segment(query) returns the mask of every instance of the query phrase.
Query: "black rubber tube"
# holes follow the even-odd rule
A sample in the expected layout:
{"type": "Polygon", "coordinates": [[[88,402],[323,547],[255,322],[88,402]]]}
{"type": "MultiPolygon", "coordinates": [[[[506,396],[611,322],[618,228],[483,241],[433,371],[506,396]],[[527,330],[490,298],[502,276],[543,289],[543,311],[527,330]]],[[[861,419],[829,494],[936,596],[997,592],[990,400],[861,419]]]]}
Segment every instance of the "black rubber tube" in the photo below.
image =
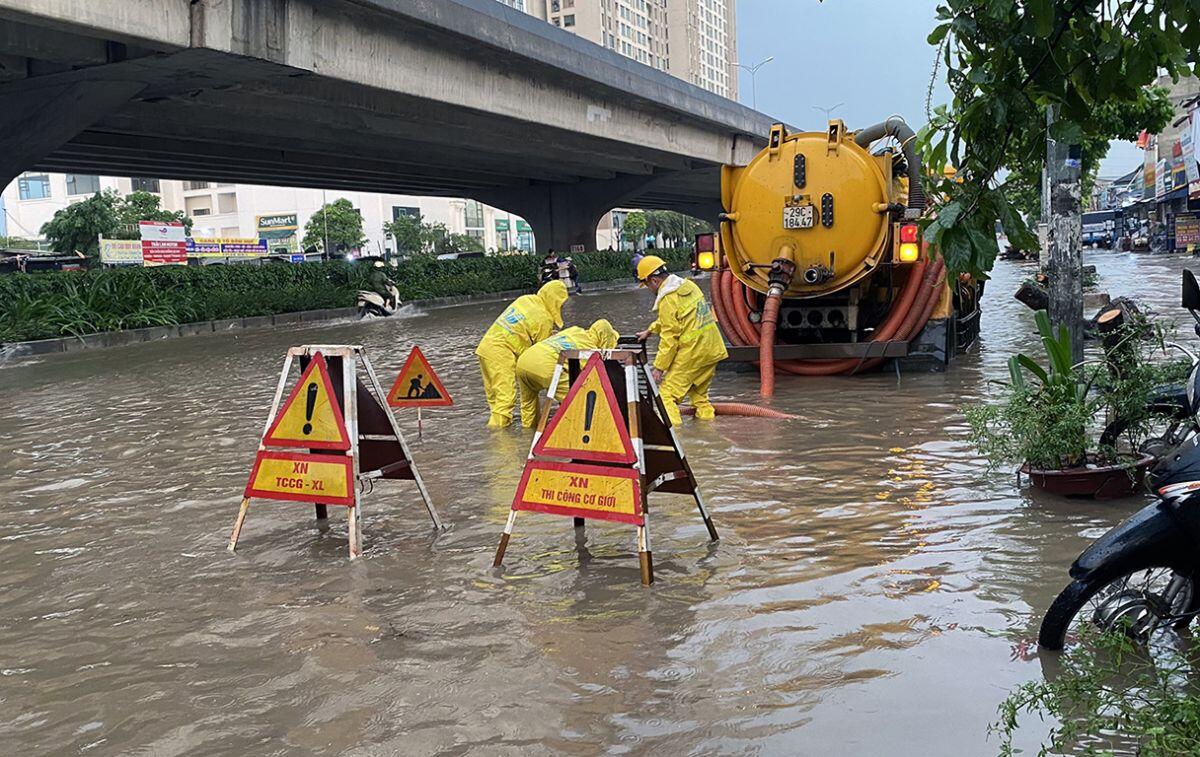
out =
{"type": "Polygon", "coordinates": [[[908,198],[908,208],[924,212],[926,204],[922,181],[922,162],[915,146],[915,132],[900,117],[892,117],[885,121],[863,129],[855,135],[855,143],[867,149],[873,142],[890,135],[899,141],[908,166],[909,189],[908,198]]]}

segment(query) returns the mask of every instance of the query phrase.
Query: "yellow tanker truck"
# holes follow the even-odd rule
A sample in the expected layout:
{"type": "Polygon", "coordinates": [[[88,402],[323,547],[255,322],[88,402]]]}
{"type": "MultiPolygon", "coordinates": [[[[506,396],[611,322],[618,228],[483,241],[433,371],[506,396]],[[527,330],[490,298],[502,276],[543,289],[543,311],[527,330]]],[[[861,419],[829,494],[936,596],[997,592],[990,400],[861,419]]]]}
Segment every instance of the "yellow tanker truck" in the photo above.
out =
{"type": "Polygon", "coordinates": [[[849,131],[841,120],[831,120],[825,132],[789,133],[781,123],[771,129],[768,145],[746,167],[723,167],[720,240],[697,240],[696,268],[711,270],[712,299],[723,331],[731,345],[731,358],[759,362],[765,396],[772,392],[776,372],[803,375],[853,374],[879,366],[885,359],[912,357],[919,352],[937,365],[973,344],[978,332],[980,285],[970,280],[948,280],[944,264],[922,240],[917,221],[928,211],[913,131],[898,117],[856,132],[849,131]]]}

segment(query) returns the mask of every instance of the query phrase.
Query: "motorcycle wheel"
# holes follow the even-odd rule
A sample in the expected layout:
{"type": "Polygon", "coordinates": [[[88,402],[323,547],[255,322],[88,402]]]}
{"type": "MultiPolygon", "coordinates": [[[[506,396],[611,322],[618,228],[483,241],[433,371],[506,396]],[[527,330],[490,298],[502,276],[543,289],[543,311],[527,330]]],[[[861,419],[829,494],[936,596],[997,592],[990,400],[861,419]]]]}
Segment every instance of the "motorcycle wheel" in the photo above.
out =
{"type": "MultiPolygon", "coordinates": [[[[1165,592],[1176,572],[1166,566],[1150,566],[1134,570],[1107,582],[1074,581],[1058,595],[1043,618],[1039,632],[1039,646],[1054,651],[1060,650],[1077,635],[1083,625],[1090,624],[1102,631],[1120,627],[1134,639],[1145,640],[1160,627],[1164,616],[1186,615],[1196,609],[1199,600],[1193,578],[1185,577],[1179,590],[1167,607],[1165,592]]],[[[1182,630],[1193,618],[1189,615],[1172,621],[1172,626],[1182,630]]]]}

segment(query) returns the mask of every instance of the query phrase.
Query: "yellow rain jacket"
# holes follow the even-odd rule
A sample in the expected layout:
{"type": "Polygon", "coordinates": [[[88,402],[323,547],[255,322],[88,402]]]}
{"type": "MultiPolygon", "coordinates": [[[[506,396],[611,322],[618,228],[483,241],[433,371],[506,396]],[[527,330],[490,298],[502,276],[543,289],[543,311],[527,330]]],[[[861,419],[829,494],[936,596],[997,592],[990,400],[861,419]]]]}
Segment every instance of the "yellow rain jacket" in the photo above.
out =
{"type": "Polygon", "coordinates": [[[495,321],[485,334],[475,352],[479,360],[486,396],[490,410],[488,428],[501,428],[510,425],[516,400],[515,380],[517,359],[526,350],[562,326],[562,308],[568,297],[568,290],[561,280],[546,283],[535,295],[524,295],[516,299],[495,321]]]}
{"type": "Polygon", "coordinates": [[[654,308],[658,316],[648,329],[661,337],[653,367],[666,373],[659,391],[673,424],[681,423],[678,402],[686,396],[692,401],[698,419],[712,419],[715,413],[707,395],[718,363],[729,356],[710,306],[699,287],[693,282],[671,274],[658,291],[654,308]]]}
{"type": "MultiPolygon", "coordinates": [[[[587,330],[580,327],[570,327],[553,336],[539,342],[523,353],[517,361],[517,381],[521,391],[521,419],[525,428],[532,428],[536,424],[539,396],[548,389],[561,352],[565,350],[603,350],[615,348],[620,336],[606,319],[596,320],[587,330]]],[[[559,378],[555,399],[561,402],[569,388],[565,375],[559,378]]]]}

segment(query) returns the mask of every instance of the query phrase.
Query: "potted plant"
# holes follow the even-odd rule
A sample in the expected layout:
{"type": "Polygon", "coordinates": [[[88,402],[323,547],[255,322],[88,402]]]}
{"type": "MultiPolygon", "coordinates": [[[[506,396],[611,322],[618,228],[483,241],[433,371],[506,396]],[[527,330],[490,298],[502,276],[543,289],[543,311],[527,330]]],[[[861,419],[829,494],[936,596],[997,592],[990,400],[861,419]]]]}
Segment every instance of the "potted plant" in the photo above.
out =
{"type": "Polygon", "coordinates": [[[1150,394],[1165,375],[1163,368],[1152,363],[1149,354],[1153,343],[1162,344],[1161,329],[1139,315],[1105,338],[1105,360],[1073,365],[1071,361],[1069,339],[1064,329],[1053,330],[1045,311],[1037,311],[1035,319],[1047,359],[1045,367],[1026,354],[1016,354],[1008,360],[1009,382],[996,382],[1003,388],[998,402],[964,408],[974,443],[993,465],[1017,463],[1033,485],[1061,495],[1106,498],[1127,496],[1142,484],[1145,472],[1156,459],[1138,450],[1150,431],[1152,419],[1146,409],[1150,394]],[[1104,423],[1111,433],[1098,433],[1104,423]],[[1158,340],[1145,339],[1152,332],[1158,340]]]}

